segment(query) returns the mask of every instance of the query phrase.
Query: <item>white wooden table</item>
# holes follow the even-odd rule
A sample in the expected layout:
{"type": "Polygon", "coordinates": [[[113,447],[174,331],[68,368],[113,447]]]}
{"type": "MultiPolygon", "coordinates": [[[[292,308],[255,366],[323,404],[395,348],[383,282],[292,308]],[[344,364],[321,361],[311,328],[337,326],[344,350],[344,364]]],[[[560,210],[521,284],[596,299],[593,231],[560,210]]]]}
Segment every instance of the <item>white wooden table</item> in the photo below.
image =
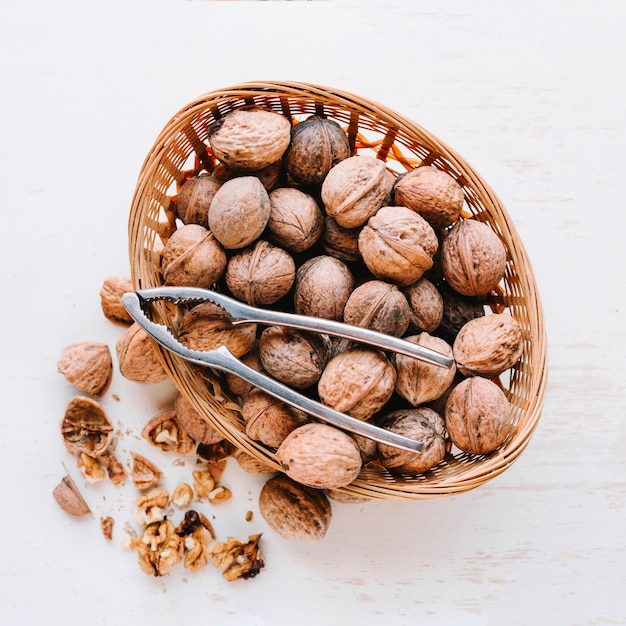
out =
{"type": "MultiPolygon", "coordinates": [[[[203,621],[218,625],[409,624],[533,624],[590,625],[626,623],[626,429],[624,416],[626,315],[624,212],[626,151],[625,7],[608,0],[534,2],[450,1],[215,2],[207,0],[112,0],[98,4],[73,0],[6,0],[0,26],[0,166],[4,227],[0,249],[2,354],[0,463],[2,468],[0,611],[3,624],[188,624],[203,621]],[[529,251],[543,299],[549,340],[549,386],[542,419],[526,452],[507,472],[478,489],[457,497],[419,502],[336,505],[327,538],[317,544],[290,544],[271,533],[258,513],[256,499],[262,481],[229,463],[224,480],[235,496],[215,512],[213,522],[220,535],[262,532],[267,566],[257,579],[228,583],[213,569],[159,579],[145,576],[122,545],[124,521],[132,519],[130,492],[86,489],[94,517],[75,521],[57,507],[50,493],[68,467],[77,474],[59,436],[59,420],[74,391],[55,370],[61,347],[81,339],[114,343],[121,330],[102,318],[98,292],[105,276],[127,273],[126,226],[129,205],[142,161],[169,117],[201,93],[247,80],[293,79],[334,86],[384,103],[429,129],[473,164],[505,203],[529,251]],[[114,541],[107,543],[100,534],[98,518],[106,513],[116,517],[114,541]],[[243,520],[247,509],[257,513],[251,523],[243,520]]],[[[120,450],[140,449],[140,425],[173,400],[170,384],[139,388],[117,376],[102,402],[117,426],[121,422],[120,450]]]]}

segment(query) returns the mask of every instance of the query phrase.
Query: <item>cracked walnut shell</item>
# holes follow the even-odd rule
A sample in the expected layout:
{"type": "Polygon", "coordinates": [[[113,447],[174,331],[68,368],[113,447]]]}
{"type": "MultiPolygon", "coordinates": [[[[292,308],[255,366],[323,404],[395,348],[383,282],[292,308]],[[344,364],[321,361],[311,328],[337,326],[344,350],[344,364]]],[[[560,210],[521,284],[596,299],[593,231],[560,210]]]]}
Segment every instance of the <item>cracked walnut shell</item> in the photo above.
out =
{"type": "Polygon", "coordinates": [[[111,442],[113,434],[113,427],[102,406],[94,400],[81,396],[74,396],[67,405],[61,424],[61,431],[66,448],[72,454],[84,453],[94,458],[103,454],[111,442]]]}
{"type": "Polygon", "coordinates": [[[62,479],[60,483],[53,489],[53,497],[62,509],[71,515],[77,517],[81,517],[90,513],[90,509],[70,476],[66,475],[62,479]]]}
{"type": "Polygon", "coordinates": [[[176,410],[169,410],[160,413],[151,418],[144,426],[141,432],[141,436],[153,445],[167,452],[172,452],[182,455],[190,454],[195,448],[195,443],[185,430],[178,418],[176,410]]]}
{"type": "Polygon", "coordinates": [[[131,450],[131,456],[133,460],[131,473],[133,482],[136,488],[141,491],[145,491],[158,485],[162,477],[162,472],[157,466],[142,455],[131,450]]]}
{"type": "Polygon", "coordinates": [[[78,342],[64,347],[57,363],[57,370],[73,385],[79,390],[92,395],[101,395],[108,387],[112,377],[112,359],[108,345],[95,342],[78,342]]]}

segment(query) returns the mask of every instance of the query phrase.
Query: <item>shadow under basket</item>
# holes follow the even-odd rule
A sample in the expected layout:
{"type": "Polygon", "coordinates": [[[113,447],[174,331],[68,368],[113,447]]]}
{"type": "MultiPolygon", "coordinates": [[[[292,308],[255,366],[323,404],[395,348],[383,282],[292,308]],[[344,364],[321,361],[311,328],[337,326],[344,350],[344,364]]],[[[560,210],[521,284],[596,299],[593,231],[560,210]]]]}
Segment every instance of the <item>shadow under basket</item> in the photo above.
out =
{"type": "MultiPolygon", "coordinates": [[[[447,172],[462,186],[465,198],[462,218],[474,218],[486,223],[499,235],[507,250],[506,275],[496,290],[485,299],[485,304],[495,312],[507,311],[520,323],[523,333],[523,355],[501,383],[512,406],[515,424],[514,432],[497,450],[486,456],[468,455],[452,448],[443,462],[424,474],[416,476],[399,476],[391,474],[376,462],[366,465],[356,481],[341,490],[368,498],[389,499],[423,499],[458,494],[475,488],[505,471],[525,449],[540,418],[546,387],[547,349],[542,308],[532,268],[522,242],[504,207],[491,189],[461,157],[423,128],[382,105],[337,89],[296,82],[248,82],[205,94],[184,107],[169,121],[156,140],[141,169],[131,208],[129,222],[129,250],[132,279],[135,289],[161,286],[160,258],[164,244],[177,226],[172,200],[186,179],[202,171],[212,171],[216,164],[208,144],[208,126],[232,110],[254,104],[280,113],[297,122],[315,113],[335,120],[346,130],[353,154],[365,154],[383,160],[390,171],[398,175],[420,165],[431,165],[447,172]]],[[[209,424],[236,446],[266,464],[280,470],[273,451],[248,438],[237,401],[223,387],[220,375],[192,364],[158,347],[160,358],[173,383],[205,417],[209,424]]],[[[170,324],[168,309],[154,311],[155,321],[170,324]]]]}

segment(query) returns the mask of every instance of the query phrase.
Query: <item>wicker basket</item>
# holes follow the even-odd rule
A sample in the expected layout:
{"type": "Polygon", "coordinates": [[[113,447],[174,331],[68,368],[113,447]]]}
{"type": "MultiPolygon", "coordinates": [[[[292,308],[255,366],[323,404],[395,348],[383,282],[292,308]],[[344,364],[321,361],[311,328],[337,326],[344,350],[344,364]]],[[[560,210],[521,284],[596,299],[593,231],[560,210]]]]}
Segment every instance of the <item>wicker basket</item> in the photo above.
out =
{"type": "MultiPolygon", "coordinates": [[[[376,463],[368,463],[357,480],[342,490],[370,498],[389,499],[421,499],[458,494],[479,486],[507,469],[525,449],[540,417],[546,386],[546,341],[542,308],[532,269],[522,242],[506,211],[494,193],[468,163],[424,129],[381,105],[336,89],[294,82],[250,82],[205,94],[183,108],[167,123],[144,162],[133,199],[129,222],[129,248],[132,277],[136,289],[161,285],[160,253],[166,240],[176,227],[171,200],[186,179],[202,170],[210,171],[216,166],[207,143],[209,125],[233,109],[255,103],[299,121],[312,114],[324,115],[339,122],[347,131],[353,153],[374,156],[384,161],[391,171],[401,173],[421,164],[430,164],[451,174],[463,188],[465,196],[464,217],[473,217],[489,224],[501,238],[508,251],[506,274],[499,288],[485,303],[495,311],[506,310],[518,320],[524,332],[524,347],[521,359],[502,383],[513,408],[516,425],[514,433],[499,449],[487,456],[475,456],[451,450],[444,461],[427,473],[414,477],[395,477],[376,463]]],[[[278,470],[279,466],[272,452],[246,436],[238,404],[224,391],[219,375],[198,368],[164,350],[160,350],[160,357],[173,383],[203,414],[211,425],[223,433],[233,444],[278,470]]],[[[155,314],[167,323],[168,311],[163,309],[155,314]]]]}

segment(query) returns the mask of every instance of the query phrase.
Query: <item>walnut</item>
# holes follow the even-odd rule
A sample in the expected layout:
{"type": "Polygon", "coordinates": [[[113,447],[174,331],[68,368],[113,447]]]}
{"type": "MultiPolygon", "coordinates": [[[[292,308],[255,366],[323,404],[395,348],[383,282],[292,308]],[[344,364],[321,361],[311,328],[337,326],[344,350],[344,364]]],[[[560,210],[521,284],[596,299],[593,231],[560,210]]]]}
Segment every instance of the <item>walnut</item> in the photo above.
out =
{"type": "Polygon", "coordinates": [[[212,504],[218,504],[230,500],[232,496],[232,492],[228,488],[221,485],[219,485],[209,493],[207,497],[208,501],[212,504]]]}
{"type": "Polygon", "coordinates": [[[510,404],[501,388],[495,383],[485,378],[477,376],[468,378],[458,384],[451,393],[445,406],[445,422],[450,439],[462,451],[472,454],[488,454],[500,446],[512,432],[514,423],[510,404]]]}
{"type": "Polygon", "coordinates": [[[306,413],[279,400],[259,389],[254,389],[246,396],[242,408],[242,413],[246,426],[246,433],[250,438],[260,442],[271,448],[277,448],[291,431],[305,423],[308,419],[306,413]]]}
{"type": "Polygon", "coordinates": [[[94,458],[103,454],[111,442],[113,434],[113,427],[104,409],[97,401],[81,396],[76,396],[71,399],[66,408],[64,416],[61,422],[61,432],[67,450],[72,454],[79,454],[83,452],[94,458]]]}
{"type": "MultiPolygon", "coordinates": [[[[226,373],[225,378],[226,384],[230,392],[235,396],[243,398],[255,387],[246,380],[232,373],[226,373]]],[[[249,367],[259,372],[263,372],[262,365],[258,354],[258,350],[253,348],[250,352],[240,358],[240,361],[249,367]]]]}
{"type": "Polygon", "coordinates": [[[197,499],[208,498],[210,493],[216,488],[216,482],[209,469],[203,469],[201,470],[195,470],[192,472],[193,480],[193,486],[197,499]]]}
{"type": "Polygon", "coordinates": [[[184,509],[189,506],[193,499],[193,489],[188,483],[184,482],[179,482],[172,493],[171,502],[179,508],[184,509]]]}
{"type": "Polygon", "coordinates": [[[101,305],[103,313],[108,320],[116,323],[131,324],[133,319],[128,312],[122,303],[121,298],[123,294],[134,290],[130,276],[112,276],[105,279],[100,291],[101,305]]]}
{"type": "Polygon", "coordinates": [[[260,237],[268,223],[271,207],[269,196],[260,180],[253,176],[243,176],[226,181],[216,193],[210,207],[208,219],[208,227],[218,241],[227,249],[239,249],[248,246],[260,237]]]}
{"type": "Polygon", "coordinates": [[[209,142],[214,155],[223,163],[231,167],[244,170],[256,170],[261,169],[280,160],[289,145],[291,137],[291,123],[286,117],[258,106],[249,106],[231,111],[215,122],[209,128],[209,142]]]}
{"type": "Polygon", "coordinates": [[[424,407],[419,408],[394,411],[388,414],[381,420],[380,425],[391,431],[421,442],[423,447],[421,452],[412,452],[379,443],[378,446],[381,464],[392,473],[407,474],[425,473],[443,460],[446,452],[444,420],[431,409],[424,407]]]}
{"type": "Polygon", "coordinates": [[[328,489],[324,490],[325,494],[332,500],[345,504],[360,504],[369,501],[371,498],[350,492],[345,491],[341,489],[328,489]]]}
{"type": "Polygon", "coordinates": [[[359,285],[350,295],[346,303],[344,311],[344,322],[356,326],[364,327],[397,337],[401,337],[407,330],[410,320],[410,309],[407,299],[397,286],[380,280],[370,280],[359,285]]]}
{"type": "Polygon", "coordinates": [[[160,482],[162,475],[161,470],[144,456],[131,450],[131,456],[133,460],[132,471],[131,469],[133,483],[138,490],[145,491],[154,487],[160,482]]]}
{"type": "Polygon", "coordinates": [[[334,218],[342,226],[346,228],[355,228],[363,225],[381,207],[387,192],[387,179],[384,161],[368,156],[356,155],[343,160],[331,168],[322,184],[321,191],[321,197],[327,213],[334,218]]]}
{"type": "Polygon", "coordinates": [[[397,206],[385,206],[370,218],[359,234],[358,243],[360,253],[367,267],[377,278],[390,281],[402,286],[407,286],[416,281],[433,266],[433,257],[439,246],[437,237],[431,226],[418,214],[405,207],[397,206]]]}
{"type": "Polygon", "coordinates": [[[289,292],[294,282],[296,269],[294,260],[288,252],[263,240],[259,240],[254,244],[235,254],[231,257],[226,268],[225,281],[232,294],[238,299],[254,306],[274,304],[289,292]]]}
{"type": "Polygon", "coordinates": [[[141,432],[141,436],[145,438],[151,444],[167,452],[174,452],[181,455],[186,455],[192,452],[195,448],[195,442],[186,432],[179,419],[175,410],[167,410],[156,415],[145,424],[141,432]]]}
{"type": "Polygon", "coordinates": [[[330,407],[359,419],[367,420],[383,407],[393,394],[396,378],[395,370],[383,353],[370,348],[354,346],[339,354],[329,361],[318,383],[318,392],[322,402],[330,407]]]}
{"type": "Polygon", "coordinates": [[[186,396],[179,392],[176,397],[175,402],[175,410],[177,419],[183,429],[191,439],[200,444],[212,444],[220,442],[224,439],[224,435],[212,427],[186,396]]]}
{"type": "Polygon", "coordinates": [[[421,331],[432,332],[438,328],[442,321],[444,308],[443,297],[437,288],[429,279],[422,277],[416,282],[404,289],[403,292],[409,304],[410,316],[410,325],[414,330],[421,331]]]}
{"type": "Polygon", "coordinates": [[[453,344],[456,337],[461,328],[469,321],[485,315],[485,306],[478,296],[464,296],[455,291],[445,283],[441,283],[438,288],[443,300],[443,312],[441,321],[435,332],[449,343],[453,344]]]}
{"type": "Polygon", "coordinates": [[[284,439],[276,452],[276,457],[286,475],[293,480],[313,488],[324,489],[340,488],[352,482],[360,473],[362,466],[360,449],[352,437],[336,427],[321,423],[309,423],[295,429],[284,439]]]}
{"type": "Polygon", "coordinates": [[[337,122],[316,115],[312,115],[293,127],[291,131],[291,143],[285,154],[285,163],[288,174],[297,182],[307,185],[317,185],[321,184],[332,167],[350,156],[350,147],[347,135],[337,122]]]}
{"type": "Polygon", "coordinates": [[[184,536],[184,543],[186,550],[183,566],[187,569],[193,572],[197,572],[202,568],[207,566],[213,555],[213,551],[216,541],[210,529],[206,528],[203,524],[199,524],[193,531],[184,536]]]}
{"type": "Polygon", "coordinates": [[[219,162],[212,173],[212,176],[222,183],[237,177],[244,176],[254,176],[259,179],[268,193],[277,187],[281,182],[283,175],[283,164],[281,159],[265,167],[258,170],[243,170],[229,167],[219,162]]]}
{"type": "Polygon", "coordinates": [[[393,191],[395,203],[408,208],[418,213],[435,228],[444,228],[450,225],[459,218],[463,206],[464,198],[463,189],[448,173],[431,166],[420,166],[399,177],[394,186],[393,191]]]}
{"type": "Polygon", "coordinates": [[[360,228],[348,229],[339,225],[334,218],[327,216],[324,219],[324,228],[320,240],[323,249],[325,253],[344,262],[355,262],[361,259],[358,247],[358,237],[360,232],[360,228]]]}
{"type": "Polygon", "coordinates": [[[184,553],[184,544],[182,538],[177,535],[175,528],[170,519],[150,524],[144,529],[143,533],[134,543],[138,556],[138,562],[142,571],[149,575],[162,576],[170,574],[174,567],[182,561],[184,553]]]}
{"type": "Polygon", "coordinates": [[[377,442],[365,436],[356,434],[351,435],[356,442],[359,448],[364,466],[374,460],[378,457],[377,442]]]}
{"type": "Polygon", "coordinates": [[[523,350],[523,338],[520,324],[515,318],[506,313],[499,313],[477,318],[466,323],[459,332],[453,344],[453,353],[458,368],[461,373],[470,376],[476,375],[492,378],[497,376],[514,365],[521,357],[523,350]]]}
{"type": "Polygon", "coordinates": [[[127,477],[127,472],[123,465],[111,450],[107,450],[99,457],[99,460],[107,472],[109,478],[114,485],[119,485],[125,481],[127,477]]]}
{"type": "Polygon", "coordinates": [[[505,274],[507,256],[505,247],[497,234],[486,224],[473,219],[466,219],[456,224],[451,230],[447,237],[443,240],[441,256],[443,272],[447,283],[455,290],[463,295],[483,295],[493,291],[505,274]]]}
{"type": "Polygon", "coordinates": [[[102,343],[85,341],[71,344],[63,348],[57,364],[58,372],[64,375],[67,380],[79,390],[92,395],[101,395],[109,386],[112,376],[112,359],[108,345],[102,343]]]}
{"type": "Polygon", "coordinates": [[[179,341],[191,349],[202,351],[209,351],[225,345],[237,358],[250,351],[254,344],[256,336],[256,324],[245,324],[233,325],[228,314],[220,307],[210,302],[204,302],[195,306],[183,315],[177,336],[179,341]]]}
{"type": "Polygon", "coordinates": [[[104,479],[107,476],[105,468],[100,465],[99,460],[83,452],[81,452],[78,457],[77,466],[83,476],[88,484],[94,484],[104,479]]]}
{"type": "MultiPolygon", "coordinates": [[[[456,366],[454,362],[450,368],[440,367],[405,355],[394,353],[392,357],[392,364],[396,367],[397,375],[395,388],[396,392],[413,406],[417,406],[434,400],[440,397],[453,382],[456,372],[456,366]]],[[[406,340],[433,350],[451,357],[453,356],[452,348],[442,339],[433,336],[423,331],[418,335],[408,336],[406,340]]]]}
{"type": "Polygon", "coordinates": [[[315,244],[322,233],[324,226],[324,220],[322,212],[314,198],[310,195],[294,188],[277,188],[269,194],[271,210],[267,228],[274,242],[293,253],[303,252],[315,244]]]}
{"type": "Polygon", "coordinates": [[[308,260],[299,267],[296,273],[294,301],[296,313],[309,316],[335,320],[341,320],[346,302],[353,288],[354,280],[349,269],[342,261],[326,255],[320,255],[308,260]]]}
{"type": "Polygon", "coordinates": [[[198,224],[187,224],[176,230],[171,236],[164,247],[161,266],[165,283],[169,285],[188,286],[207,288],[220,280],[226,268],[227,258],[224,249],[210,230],[198,224]]]}
{"type": "Polygon", "coordinates": [[[89,514],[91,512],[89,507],[80,493],[76,485],[70,476],[66,475],[62,479],[58,485],[53,489],[53,497],[62,509],[71,515],[79,517],[89,514]]]}
{"type": "Polygon", "coordinates": [[[208,225],[208,213],[210,204],[216,192],[222,183],[208,173],[204,172],[185,181],[178,192],[176,200],[176,209],[178,218],[185,224],[198,224],[205,227],[208,225]]]}
{"type": "Polygon", "coordinates": [[[157,355],[154,341],[140,325],[135,322],[118,338],[116,345],[116,351],[119,369],[121,373],[125,378],[134,382],[145,384],[154,384],[167,380],[167,374],[157,355]]]}
{"type": "Polygon", "coordinates": [[[107,541],[111,541],[113,537],[114,518],[110,516],[102,516],[100,519],[100,524],[102,533],[104,537],[107,541]]]}
{"type": "Polygon", "coordinates": [[[299,330],[287,327],[272,326],[265,329],[260,336],[259,345],[259,357],[264,370],[272,377],[292,387],[303,389],[310,387],[318,381],[327,362],[330,352],[330,343],[327,336],[299,330]]]}
{"type": "Polygon", "coordinates": [[[256,457],[240,449],[236,449],[233,454],[233,456],[243,471],[252,474],[271,474],[276,473],[276,469],[260,460],[256,457]]]}
{"type": "Polygon", "coordinates": [[[166,509],[170,501],[170,496],[168,490],[155,488],[150,490],[149,492],[137,498],[134,503],[134,519],[145,526],[155,522],[162,521],[166,516],[166,509]]]}
{"type": "Polygon", "coordinates": [[[261,515],[270,527],[278,534],[285,539],[293,541],[315,541],[320,540],[325,536],[332,518],[331,505],[323,491],[307,487],[297,483],[286,476],[280,474],[269,479],[262,488],[259,495],[259,510],[261,515]]]}
{"type": "Polygon", "coordinates": [[[222,575],[226,580],[230,581],[253,578],[258,575],[265,564],[264,558],[260,550],[259,542],[262,535],[258,534],[248,536],[248,540],[245,544],[236,538],[230,537],[224,542],[219,542],[212,546],[212,552],[214,556],[213,566],[222,570],[222,575]]]}

